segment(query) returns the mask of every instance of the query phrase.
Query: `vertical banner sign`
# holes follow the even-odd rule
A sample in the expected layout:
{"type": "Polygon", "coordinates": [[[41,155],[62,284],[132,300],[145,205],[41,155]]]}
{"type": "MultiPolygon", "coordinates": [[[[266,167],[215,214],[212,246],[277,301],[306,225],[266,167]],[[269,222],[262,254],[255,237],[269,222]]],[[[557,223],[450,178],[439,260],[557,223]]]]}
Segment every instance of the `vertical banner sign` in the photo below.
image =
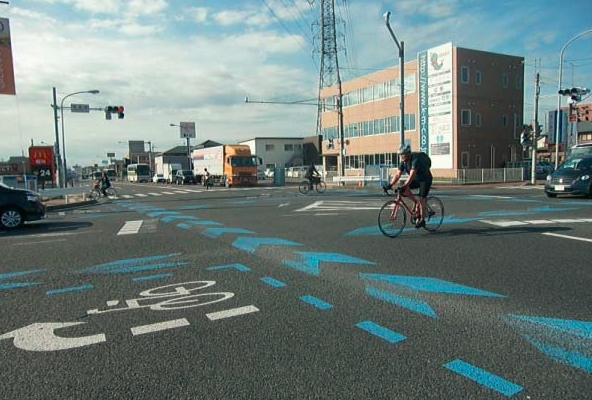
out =
{"type": "Polygon", "coordinates": [[[180,122],[180,138],[196,138],[196,133],[195,122],[180,122]]]}
{"type": "Polygon", "coordinates": [[[420,149],[428,153],[432,161],[432,168],[448,169],[453,167],[453,79],[452,63],[453,53],[452,42],[433,48],[418,54],[419,78],[419,91],[418,96],[420,117],[419,121],[420,149]]]}
{"type": "Polygon", "coordinates": [[[13,63],[10,35],[9,22],[8,18],[0,18],[0,94],[12,95],[16,95],[15,86],[13,63]]]}

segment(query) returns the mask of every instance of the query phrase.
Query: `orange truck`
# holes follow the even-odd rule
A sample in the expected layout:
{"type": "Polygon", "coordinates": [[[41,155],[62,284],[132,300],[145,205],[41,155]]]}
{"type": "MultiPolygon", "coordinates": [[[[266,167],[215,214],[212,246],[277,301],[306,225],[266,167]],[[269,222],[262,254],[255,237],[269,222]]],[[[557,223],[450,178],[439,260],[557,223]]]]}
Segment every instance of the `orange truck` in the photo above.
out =
{"type": "Polygon", "coordinates": [[[236,186],[253,186],[257,184],[257,168],[262,162],[257,156],[252,154],[249,145],[224,145],[202,148],[193,150],[191,155],[194,173],[197,181],[205,185],[204,172],[206,167],[210,175],[210,179],[215,184],[223,185],[227,187],[236,186]]]}

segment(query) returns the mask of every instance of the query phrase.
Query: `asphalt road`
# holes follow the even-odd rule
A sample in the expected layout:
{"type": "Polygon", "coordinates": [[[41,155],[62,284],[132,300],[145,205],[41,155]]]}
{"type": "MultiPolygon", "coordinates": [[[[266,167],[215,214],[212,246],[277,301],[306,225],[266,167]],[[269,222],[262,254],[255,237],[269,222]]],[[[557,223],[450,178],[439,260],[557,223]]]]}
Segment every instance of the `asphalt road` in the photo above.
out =
{"type": "Polygon", "coordinates": [[[378,210],[387,199],[378,188],[330,188],[323,195],[299,195],[295,186],[204,190],[200,187],[116,183],[120,197],[89,206],[53,212],[46,219],[14,232],[0,232],[0,349],[2,356],[0,398],[54,399],[59,398],[280,399],[499,399],[588,399],[592,390],[592,200],[579,198],[546,199],[540,187],[437,187],[433,192],[445,203],[446,219],[437,233],[411,228],[393,240],[382,235],[376,225],[378,210]]]}

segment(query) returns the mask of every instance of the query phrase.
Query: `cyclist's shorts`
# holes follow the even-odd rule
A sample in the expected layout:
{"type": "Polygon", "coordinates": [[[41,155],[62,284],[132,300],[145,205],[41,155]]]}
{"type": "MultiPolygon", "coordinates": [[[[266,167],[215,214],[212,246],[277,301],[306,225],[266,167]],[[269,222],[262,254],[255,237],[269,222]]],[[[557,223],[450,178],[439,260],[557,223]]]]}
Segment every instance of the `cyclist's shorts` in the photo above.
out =
{"type": "Polygon", "coordinates": [[[411,189],[418,189],[419,187],[419,197],[423,198],[427,197],[431,188],[432,182],[432,176],[430,175],[428,179],[423,181],[419,181],[418,179],[414,179],[409,185],[410,190],[411,189]]]}

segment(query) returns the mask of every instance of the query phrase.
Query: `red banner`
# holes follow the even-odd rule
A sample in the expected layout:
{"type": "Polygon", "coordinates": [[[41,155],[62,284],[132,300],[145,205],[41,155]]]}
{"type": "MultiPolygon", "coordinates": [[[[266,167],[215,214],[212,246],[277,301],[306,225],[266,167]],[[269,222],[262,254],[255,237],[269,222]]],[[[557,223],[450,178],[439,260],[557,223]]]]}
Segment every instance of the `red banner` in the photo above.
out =
{"type": "Polygon", "coordinates": [[[29,149],[29,163],[32,167],[37,166],[53,166],[53,146],[30,146],[29,149]]]}
{"type": "Polygon", "coordinates": [[[0,94],[16,95],[13,63],[10,35],[9,20],[5,18],[0,18],[0,94]]]}

